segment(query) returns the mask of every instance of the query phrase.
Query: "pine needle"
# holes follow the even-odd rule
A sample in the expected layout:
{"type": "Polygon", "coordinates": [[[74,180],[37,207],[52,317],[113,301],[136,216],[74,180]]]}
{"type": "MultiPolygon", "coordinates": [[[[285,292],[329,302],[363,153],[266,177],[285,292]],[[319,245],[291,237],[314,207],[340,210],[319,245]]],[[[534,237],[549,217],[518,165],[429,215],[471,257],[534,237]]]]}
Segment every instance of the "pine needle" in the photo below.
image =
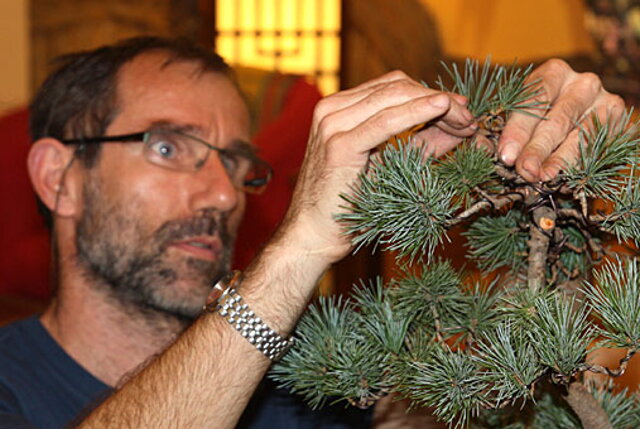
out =
{"type": "Polygon", "coordinates": [[[477,344],[478,355],[474,357],[479,366],[483,368],[482,377],[491,386],[490,390],[495,396],[495,405],[499,406],[506,402],[512,403],[520,399],[533,399],[532,383],[545,371],[539,361],[532,345],[523,331],[512,327],[510,323],[503,322],[492,332],[486,334],[484,340],[477,344]]]}
{"type": "Polygon", "coordinates": [[[604,338],[606,345],[615,347],[640,349],[640,269],[639,262],[634,259],[624,260],[619,259],[607,263],[595,273],[595,284],[588,283],[584,290],[593,314],[602,324],[602,328],[598,328],[598,334],[604,338]]]}
{"type": "Polygon", "coordinates": [[[630,124],[632,110],[629,110],[617,120],[609,118],[603,122],[594,113],[591,118],[591,124],[581,130],[579,134],[579,142],[580,150],[578,162],[567,167],[563,177],[569,187],[577,193],[583,192],[590,197],[600,197],[609,198],[614,195],[622,183],[621,178],[622,173],[633,160],[640,142],[639,130],[636,124],[630,124]]]}
{"type": "Polygon", "coordinates": [[[351,195],[341,195],[348,204],[349,213],[339,215],[337,219],[345,225],[346,233],[353,236],[352,240],[356,248],[371,244],[380,245],[391,251],[398,251],[397,259],[407,257],[411,260],[425,255],[429,258],[438,244],[442,242],[445,235],[447,222],[455,213],[457,206],[452,200],[458,191],[446,185],[433,173],[430,162],[425,159],[424,152],[410,143],[399,143],[398,147],[389,147],[383,153],[381,159],[373,159],[368,172],[361,175],[359,185],[354,187],[351,195]]]}
{"type": "Polygon", "coordinates": [[[580,304],[573,298],[568,298],[555,294],[549,299],[538,299],[536,303],[537,316],[533,320],[532,330],[527,333],[539,357],[540,362],[560,377],[565,380],[572,376],[575,372],[586,359],[587,348],[595,337],[594,328],[587,319],[588,312],[586,307],[580,304]]]}
{"type": "Polygon", "coordinates": [[[535,97],[541,94],[538,81],[525,82],[532,69],[531,65],[524,69],[518,68],[514,64],[509,68],[498,65],[491,65],[491,60],[488,56],[481,68],[477,60],[466,59],[463,74],[459,71],[455,63],[450,66],[443,62],[442,66],[453,81],[453,86],[448,89],[440,77],[436,83],[443,91],[459,93],[467,97],[468,101],[467,108],[477,118],[490,114],[495,115],[503,112],[507,114],[518,111],[533,116],[540,117],[531,110],[544,110],[547,105],[535,97]]]}
{"type": "Polygon", "coordinates": [[[478,218],[463,234],[468,239],[469,256],[474,259],[480,268],[487,271],[491,271],[506,266],[517,272],[525,266],[528,248],[527,244],[528,234],[518,226],[526,220],[521,212],[513,210],[501,216],[486,216],[478,218]]]}

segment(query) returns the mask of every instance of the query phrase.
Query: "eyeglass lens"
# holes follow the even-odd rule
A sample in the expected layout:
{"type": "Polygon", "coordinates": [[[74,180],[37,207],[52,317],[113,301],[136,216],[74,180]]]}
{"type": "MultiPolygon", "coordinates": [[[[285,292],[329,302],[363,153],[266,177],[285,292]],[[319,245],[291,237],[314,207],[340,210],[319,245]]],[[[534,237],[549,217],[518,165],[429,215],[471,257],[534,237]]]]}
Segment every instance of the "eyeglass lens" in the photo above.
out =
{"type": "Polygon", "coordinates": [[[266,186],[270,175],[270,168],[264,163],[257,161],[242,153],[229,150],[213,148],[195,138],[184,134],[168,131],[153,131],[147,133],[145,141],[145,156],[152,163],[169,169],[191,171],[199,169],[206,161],[211,150],[218,152],[221,161],[234,185],[251,192],[259,192],[266,186]]]}

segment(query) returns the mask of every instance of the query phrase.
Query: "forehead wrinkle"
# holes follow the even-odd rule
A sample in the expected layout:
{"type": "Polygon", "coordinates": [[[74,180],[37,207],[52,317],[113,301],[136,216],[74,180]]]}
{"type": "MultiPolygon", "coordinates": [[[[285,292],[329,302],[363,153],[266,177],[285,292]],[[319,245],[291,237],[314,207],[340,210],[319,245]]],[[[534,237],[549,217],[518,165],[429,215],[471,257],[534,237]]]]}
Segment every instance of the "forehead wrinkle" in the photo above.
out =
{"type": "MultiPolygon", "coordinates": [[[[118,100],[121,108],[133,106],[138,109],[148,98],[151,103],[159,104],[153,97],[155,94],[154,90],[161,90],[164,98],[160,104],[163,108],[159,115],[153,115],[153,109],[145,108],[148,114],[146,120],[141,121],[135,128],[148,130],[153,126],[172,130],[177,130],[197,137],[217,147],[232,146],[233,137],[248,141],[248,133],[243,132],[249,130],[247,108],[231,78],[224,74],[208,72],[198,73],[197,63],[178,61],[166,61],[167,57],[161,54],[146,54],[123,66],[118,81],[118,100]],[[193,89],[192,83],[205,78],[204,85],[215,85],[214,90],[235,98],[229,101],[234,109],[241,102],[242,130],[238,131],[236,122],[231,122],[235,128],[231,131],[232,135],[225,131],[229,124],[223,123],[218,124],[220,111],[229,111],[228,106],[216,106],[215,115],[210,116],[202,109],[210,99],[204,99],[205,103],[196,102],[185,106],[195,110],[189,114],[184,113],[183,104],[184,100],[193,101],[203,94],[194,95],[190,92],[191,98],[183,98],[182,85],[186,85],[189,92],[193,89]],[[148,82],[156,82],[159,73],[169,73],[168,77],[173,78],[174,70],[178,84],[165,88],[166,79],[159,81],[160,88],[156,88],[148,82]],[[211,82],[210,77],[216,80],[211,82]],[[225,141],[220,140],[221,136],[225,141]]],[[[246,143],[233,146],[246,147],[246,143]]],[[[136,116],[140,115],[136,109],[136,116]]]]}

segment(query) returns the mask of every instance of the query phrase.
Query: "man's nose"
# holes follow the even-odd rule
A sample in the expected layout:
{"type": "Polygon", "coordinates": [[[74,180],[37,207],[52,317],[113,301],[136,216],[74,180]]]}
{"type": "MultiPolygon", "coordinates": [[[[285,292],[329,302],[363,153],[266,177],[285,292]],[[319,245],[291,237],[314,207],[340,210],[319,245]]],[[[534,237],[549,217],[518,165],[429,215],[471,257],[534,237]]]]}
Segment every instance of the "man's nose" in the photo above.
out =
{"type": "Polygon", "coordinates": [[[232,181],[217,153],[211,153],[206,162],[194,175],[194,190],[191,196],[191,209],[197,211],[212,208],[222,212],[231,212],[238,204],[240,192],[232,181]]]}

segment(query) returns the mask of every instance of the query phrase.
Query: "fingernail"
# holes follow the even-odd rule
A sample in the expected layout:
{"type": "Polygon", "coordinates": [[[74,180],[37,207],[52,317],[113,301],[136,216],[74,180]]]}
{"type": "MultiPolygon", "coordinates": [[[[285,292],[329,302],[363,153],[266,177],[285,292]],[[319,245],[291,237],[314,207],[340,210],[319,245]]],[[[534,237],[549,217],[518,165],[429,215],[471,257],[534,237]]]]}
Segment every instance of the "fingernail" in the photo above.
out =
{"type": "Polygon", "coordinates": [[[538,161],[531,159],[526,159],[522,164],[522,169],[526,171],[529,175],[530,177],[534,179],[534,180],[539,178],[540,168],[540,164],[538,161]]]}
{"type": "Polygon", "coordinates": [[[468,103],[468,98],[460,94],[454,93],[449,93],[449,96],[455,100],[458,103],[463,106],[466,106],[468,103]]]}
{"type": "Polygon", "coordinates": [[[501,150],[501,154],[500,155],[503,162],[508,165],[513,165],[519,153],[519,144],[513,141],[508,141],[510,142],[506,142],[501,150]]]}
{"type": "Polygon", "coordinates": [[[559,168],[554,165],[550,165],[552,166],[546,166],[541,168],[541,172],[540,174],[541,180],[546,181],[547,181],[551,180],[555,178],[559,172],[559,168]]]}
{"type": "Polygon", "coordinates": [[[464,130],[469,129],[473,131],[475,131],[478,127],[478,126],[475,122],[473,116],[467,117],[467,115],[463,113],[461,116],[460,120],[456,120],[455,124],[451,124],[456,128],[460,130],[464,130]]]}
{"type": "Polygon", "coordinates": [[[464,109],[462,112],[463,117],[467,123],[472,121],[474,120],[474,116],[472,114],[469,110],[464,109]]]}

